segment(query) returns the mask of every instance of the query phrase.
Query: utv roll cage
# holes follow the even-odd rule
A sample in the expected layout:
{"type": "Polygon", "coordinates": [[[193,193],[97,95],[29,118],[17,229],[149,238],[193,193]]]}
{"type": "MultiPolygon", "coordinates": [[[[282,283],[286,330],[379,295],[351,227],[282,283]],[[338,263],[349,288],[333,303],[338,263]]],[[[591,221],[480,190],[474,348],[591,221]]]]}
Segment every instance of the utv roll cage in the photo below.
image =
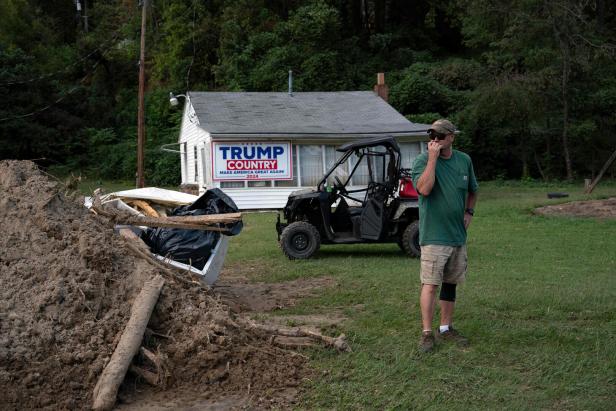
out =
{"type": "Polygon", "coordinates": [[[299,190],[290,194],[283,212],[286,223],[281,223],[279,214],[276,226],[282,251],[291,259],[310,258],[322,244],[343,244],[373,242],[383,243],[396,242],[410,255],[419,256],[417,194],[412,186],[407,169],[401,169],[401,151],[394,137],[388,136],[356,141],[344,144],[335,150],[342,154],[327,171],[314,190],[299,190]],[[404,187],[404,191],[397,192],[400,187],[404,187]]]}

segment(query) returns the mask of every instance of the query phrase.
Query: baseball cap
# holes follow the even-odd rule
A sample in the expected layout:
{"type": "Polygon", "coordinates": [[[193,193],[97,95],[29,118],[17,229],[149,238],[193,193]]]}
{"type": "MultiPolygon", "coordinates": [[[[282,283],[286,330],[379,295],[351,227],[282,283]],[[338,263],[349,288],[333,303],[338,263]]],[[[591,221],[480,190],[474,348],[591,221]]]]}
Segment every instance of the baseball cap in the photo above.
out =
{"type": "Polygon", "coordinates": [[[433,130],[439,133],[444,134],[456,133],[458,131],[457,130],[453,123],[452,124],[449,120],[443,119],[439,119],[434,122],[431,126],[429,130],[433,130]]]}

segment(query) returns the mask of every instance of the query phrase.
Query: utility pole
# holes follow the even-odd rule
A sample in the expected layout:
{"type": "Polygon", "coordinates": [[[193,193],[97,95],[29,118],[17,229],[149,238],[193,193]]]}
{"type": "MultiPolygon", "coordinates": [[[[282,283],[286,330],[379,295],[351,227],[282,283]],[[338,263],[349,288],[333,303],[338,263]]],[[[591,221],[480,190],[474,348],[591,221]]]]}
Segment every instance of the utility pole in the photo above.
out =
{"type": "Polygon", "coordinates": [[[139,70],[139,83],[138,106],[138,130],[137,153],[137,187],[142,189],[145,185],[144,170],[144,156],[145,134],[144,93],[145,95],[145,44],[146,22],[148,0],[141,0],[142,11],[141,36],[139,70]]]}
{"type": "Polygon", "coordinates": [[[84,0],[84,17],[83,15],[84,23],[84,30],[87,34],[89,32],[88,17],[87,12],[88,14],[87,3],[88,0],[84,0]]]}
{"type": "Polygon", "coordinates": [[[83,17],[81,14],[82,9],[80,0],[75,0],[75,4],[77,13],[77,19],[79,20],[79,24],[81,24],[81,19],[83,19],[83,29],[86,34],[89,30],[88,24],[87,7],[87,0],[83,0],[83,17]]]}

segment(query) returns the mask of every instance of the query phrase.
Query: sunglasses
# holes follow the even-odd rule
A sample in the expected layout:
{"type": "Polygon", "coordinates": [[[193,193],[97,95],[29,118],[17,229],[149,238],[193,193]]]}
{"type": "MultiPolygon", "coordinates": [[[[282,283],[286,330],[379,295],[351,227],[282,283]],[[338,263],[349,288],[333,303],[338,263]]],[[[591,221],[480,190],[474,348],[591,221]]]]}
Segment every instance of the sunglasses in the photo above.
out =
{"type": "Polygon", "coordinates": [[[430,139],[433,140],[437,139],[440,140],[444,140],[447,136],[447,134],[440,133],[433,130],[430,130],[426,133],[428,133],[430,139]]]}

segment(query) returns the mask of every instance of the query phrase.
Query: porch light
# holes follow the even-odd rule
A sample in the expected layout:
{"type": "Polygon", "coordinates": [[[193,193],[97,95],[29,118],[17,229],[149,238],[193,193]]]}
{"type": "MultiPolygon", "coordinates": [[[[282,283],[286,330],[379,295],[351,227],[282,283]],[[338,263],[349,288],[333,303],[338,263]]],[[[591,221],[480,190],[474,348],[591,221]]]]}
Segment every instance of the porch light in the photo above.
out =
{"type": "Polygon", "coordinates": [[[179,104],[178,97],[182,97],[186,98],[186,95],[182,94],[178,94],[177,96],[172,92],[170,92],[169,95],[169,101],[171,106],[176,106],[179,104]]]}

